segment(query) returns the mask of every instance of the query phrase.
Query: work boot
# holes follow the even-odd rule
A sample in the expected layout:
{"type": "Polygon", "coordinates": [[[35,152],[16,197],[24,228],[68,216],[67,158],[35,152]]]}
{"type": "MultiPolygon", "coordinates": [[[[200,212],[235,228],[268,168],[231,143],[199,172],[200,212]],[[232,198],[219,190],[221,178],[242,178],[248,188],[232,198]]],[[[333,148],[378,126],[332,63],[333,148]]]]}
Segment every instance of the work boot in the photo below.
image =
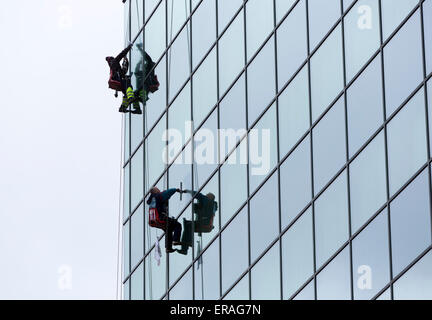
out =
{"type": "Polygon", "coordinates": [[[128,110],[128,102],[126,97],[123,97],[123,101],[119,109],[119,112],[123,113],[127,113],[128,112],[127,108],[128,110]]]}
{"type": "Polygon", "coordinates": [[[139,96],[140,100],[144,103],[149,100],[148,95],[146,90],[142,89],[141,91],[140,89],[139,96]]]}
{"type": "Polygon", "coordinates": [[[134,101],[133,104],[133,108],[134,108],[131,112],[131,113],[136,114],[142,114],[142,110],[141,109],[138,101],[134,101]]]}

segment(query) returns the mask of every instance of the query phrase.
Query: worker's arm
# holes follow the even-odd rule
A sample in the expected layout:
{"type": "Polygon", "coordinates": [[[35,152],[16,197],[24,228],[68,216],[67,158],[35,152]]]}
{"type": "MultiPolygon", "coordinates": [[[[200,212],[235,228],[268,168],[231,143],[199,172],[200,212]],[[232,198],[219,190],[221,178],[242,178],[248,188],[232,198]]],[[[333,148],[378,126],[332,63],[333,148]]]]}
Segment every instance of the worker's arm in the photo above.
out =
{"type": "Polygon", "coordinates": [[[118,63],[128,54],[132,47],[132,44],[131,44],[123,50],[114,60],[114,62],[118,62],[118,63]]]}
{"type": "Polygon", "coordinates": [[[179,189],[173,188],[162,192],[161,195],[163,201],[166,201],[170,199],[178,190],[179,189]]]}

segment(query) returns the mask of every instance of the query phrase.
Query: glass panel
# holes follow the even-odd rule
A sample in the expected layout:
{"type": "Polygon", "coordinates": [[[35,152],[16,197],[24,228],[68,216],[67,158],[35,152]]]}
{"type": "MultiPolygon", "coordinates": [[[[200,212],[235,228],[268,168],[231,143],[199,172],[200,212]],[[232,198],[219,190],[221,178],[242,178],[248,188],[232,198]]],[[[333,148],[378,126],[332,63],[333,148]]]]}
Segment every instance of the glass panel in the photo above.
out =
{"type": "Polygon", "coordinates": [[[216,4],[215,0],[204,0],[200,5],[192,17],[192,39],[193,47],[192,51],[193,59],[193,69],[199,63],[210,48],[211,45],[215,42],[216,38],[216,4]]]}
{"type": "Polygon", "coordinates": [[[243,74],[227,94],[221,102],[219,106],[220,112],[220,127],[223,131],[220,132],[220,159],[223,161],[228,153],[234,148],[236,144],[242,137],[246,135],[246,108],[245,79],[243,74]]]}
{"type": "Polygon", "coordinates": [[[223,31],[229,22],[230,22],[234,15],[237,11],[242,5],[243,4],[243,0],[232,0],[228,1],[224,0],[217,0],[218,12],[218,24],[219,34],[223,31]]]}
{"type": "Polygon", "coordinates": [[[130,292],[129,279],[125,284],[124,282],[123,289],[123,300],[130,300],[130,292]]]}
{"type": "Polygon", "coordinates": [[[244,58],[244,27],[243,10],[236,18],[219,42],[219,76],[220,94],[223,94],[228,88],[243,68],[245,63],[244,58]]]}
{"type": "Polygon", "coordinates": [[[428,108],[429,126],[429,140],[432,150],[432,80],[428,80],[427,84],[428,108]]]}
{"type": "Polygon", "coordinates": [[[369,59],[372,55],[380,46],[380,28],[379,5],[378,0],[362,0],[357,2],[344,19],[345,37],[346,68],[347,76],[347,82],[351,81],[354,76],[369,59]]]}
{"type": "Polygon", "coordinates": [[[144,254],[144,213],[143,211],[144,207],[142,203],[141,205],[131,218],[131,267],[135,267],[142,258],[143,258],[144,254]]]}
{"type": "Polygon", "coordinates": [[[245,207],[227,227],[221,234],[222,257],[222,292],[226,292],[248,267],[248,224],[247,207],[245,207]]]}
{"type": "Polygon", "coordinates": [[[391,289],[389,288],[376,299],[378,300],[384,300],[384,301],[388,300],[392,300],[391,295],[391,289]]]}
{"type": "Polygon", "coordinates": [[[281,138],[279,140],[281,157],[284,157],[305,133],[310,125],[309,91],[308,78],[308,68],[307,64],[293,80],[286,89],[279,97],[279,134],[281,138]]]}
{"type": "MultiPolygon", "coordinates": [[[[153,15],[151,19],[147,23],[145,29],[145,48],[148,54],[152,57],[154,61],[158,61],[160,57],[165,50],[166,46],[166,36],[165,38],[166,28],[165,16],[166,10],[165,5],[166,1],[162,1],[153,15]]],[[[146,8],[146,16],[149,14],[147,10],[147,5],[149,1],[145,0],[146,8]]]]}
{"type": "Polygon", "coordinates": [[[386,40],[393,32],[396,28],[406,17],[413,8],[418,4],[418,0],[409,0],[399,1],[397,5],[395,5],[394,0],[381,0],[382,11],[383,21],[383,28],[384,40],[386,40]]]}
{"type": "Polygon", "coordinates": [[[382,131],[355,160],[350,164],[350,181],[351,203],[351,218],[352,232],[355,233],[387,200],[385,151],[384,134],[382,131]]]}
{"type": "Polygon", "coordinates": [[[389,250],[388,225],[388,214],[386,209],[364,230],[353,240],[353,268],[354,300],[367,300],[371,299],[390,281],[389,250]]]}
{"type": "Polygon", "coordinates": [[[352,157],[358,150],[378,128],[383,122],[383,97],[382,80],[381,55],[378,55],[374,60],[352,85],[347,89],[347,101],[349,148],[350,157],[352,157]]]}
{"type": "Polygon", "coordinates": [[[216,240],[205,252],[199,260],[194,264],[195,270],[195,300],[215,300],[219,299],[220,295],[220,276],[219,253],[219,240],[216,240]]]}
{"type": "MultiPolygon", "coordinates": [[[[308,54],[307,49],[307,38],[306,34],[307,30],[306,19],[306,2],[302,0],[293,10],[283,23],[277,30],[277,34],[278,76],[278,85],[280,89],[292,76],[295,72],[306,59],[308,54]]],[[[285,5],[291,6],[293,1],[288,1],[284,0],[285,5]]]]}
{"type": "Polygon", "coordinates": [[[276,165],[277,163],[277,136],[276,113],[276,106],[274,103],[272,106],[264,115],[250,132],[248,137],[249,141],[249,169],[250,173],[249,178],[250,191],[253,192],[276,165]]]}
{"type": "Polygon", "coordinates": [[[197,128],[215,105],[217,101],[217,68],[216,64],[217,62],[216,49],[213,49],[209,55],[194,75],[193,78],[193,113],[194,127],[197,128]]]}
{"type": "Polygon", "coordinates": [[[249,277],[247,274],[246,276],[242,278],[240,282],[231,290],[223,300],[249,300],[249,277]]]}
{"type": "MultiPolygon", "coordinates": [[[[176,39],[170,49],[168,53],[168,82],[169,84],[168,89],[169,93],[168,96],[170,101],[174,98],[185,82],[190,73],[190,45],[189,22],[176,39]]],[[[175,3],[184,2],[182,1],[172,1],[175,3]]]]}
{"type": "Polygon", "coordinates": [[[427,158],[426,126],[424,100],[424,93],[421,89],[388,125],[388,142],[389,164],[390,195],[392,195],[426,162],[427,158]]]}
{"type": "Polygon", "coordinates": [[[143,149],[142,145],[140,148],[131,160],[131,210],[135,209],[139,202],[143,199],[144,195],[144,171],[143,164],[144,166],[143,149]]]}
{"type": "Polygon", "coordinates": [[[283,289],[284,299],[289,299],[306,281],[314,273],[314,254],[313,235],[312,212],[309,208],[287,232],[282,239],[282,255],[283,289]]]}
{"type": "Polygon", "coordinates": [[[128,164],[123,170],[123,220],[125,220],[130,214],[130,165],[128,164]]]}
{"type": "Polygon", "coordinates": [[[248,68],[247,75],[248,97],[248,123],[250,127],[258,117],[271,102],[276,93],[275,86],[275,69],[274,46],[273,37],[260,52],[248,68]]]}
{"type": "Polygon", "coordinates": [[[394,296],[395,300],[432,300],[432,253],[430,252],[425,256],[418,262],[400,279],[395,283],[394,288],[394,296]]]}
{"type": "Polygon", "coordinates": [[[254,236],[250,238],[251,244],[251,261],[255,261],[259,256],[270,244],[277,236],[279,229],[279,216],[278,193],[278,177],[276,173],[272,176],[250,201],[250,231],[254,236]]]}
{"type": "Polygon", "coordinates": [[[344,172],[318,199],[315,203],[315,215],[316,249],[316,259],[318,268],[331,257],[344,242],[348,240],[349,236],[348,219],[348,210],[347,183],[346,172],[344,172]]]}
{"type": "Polygon", "coordinates": [[[342,167],[346,162],[346,143],[344,105],[343,96],[339,100],[313,130],[313,146],[314,186],[316,195],[342,167]]]}
{"type": "Polygon", "coordinates": [[[164,57],[159,64],[155,67],[155,74],[158,78],[160,85],[159,90],[154,93],[149,93],[149,99],[146,103],[144,110],[145,133],[147,134],[152,128],[155,123],[159,118],[167,106],[166,97],[166,83],[167,85],[166,76],[166,57],[164,57]]]}
{"type": "Polygon", "coordinates": [[[123,278],[125,278],[129,275],[130,271],[130,225],[129,220],[123,227],[123,278]]]}
{"type": "MultiPolygon", "coordinates": [[[[386,96],[386,107],[387,117],[389,117],[403,102],[420,83],[423,79],[423,58],[422,54],[421,33],[420,16],[418,11],[396,35],[384,49],[386,96]]],[[[399,8],[400,6],[391,5],[395,8],[399,8]]],[[[403,1],[404,4],[410,1],[403,1]]]]}
{"type": "Polygon", "coordinates": [[[349,247],[347,247],[317,276],[317,300],[347,300],[351,299],[350,255],[349,247]]]}
{"type": "Polygon", "coordinates": [[[432,1],[430,0],[426,0],[423,4],[424,24],[425,40],[426,58],[427,74],[431,73],[432,71],[432,1]]]}
{"type": "MultiPolygon", "coordinates": [[[[342,47],[342,38],[340,24],[332,33],[311,59],[311,80],[313,121],[315,121],[337,96],[343,88],[343,70],[342,47]]],[[[328,4],[329,1],[315,0],[312,3],[322,3],[321,7],[328,8],[332,8],[328,4]]],[[[330,1],[334,4],[334,0],[330,1]]],[[[321,15],[324,17],[327,15],[321,15]]]]}
{"type": "Polygon", "coordinates": [[[226,223],[247,199],[247,165],[240,161],[241,154],[246,152],[246,145],[243,141],[239,147],[228,159],[221,168],[220,172],[221,178],[221,219],[222,225],[225,225],[226,223]],[[235,194],[232,190],[236,190],[235,194]]]}
{"type": "Polygon", "coordinates": [[[247,54],[247,59],[249,60],[259,48],[266,38],[274,28],[273,1],[250,0],[246,2],[246,8],[247,54]]]}
{"type": "Polygon", "coordinates": [[[260,260],[251,270],[251,300],[280,300],[281,296],[280,295],[280,250],[279,243],[277,243],[260,260]]]}
{"type": "Polygon", "coordinates": [[[195,148],[194,155],[195,153],[195,161],[194,174],[196,175],[194,178],[194,187],[197,189],[203,186],[204,184],[217,167],[218,153],[218,142],[217,119],[217,111],[216,109],[194,136],[195,148]]]}
{"type": "Polygon", "coordinates": [[[424,170],[422,174],[405,189],[391,204],[391,223],[392,245],[393,274],[397,275],[423,251],[431,244],[431,230],[429,194],[428,170],[424,170]]]}
{"type": "Polygon", "coordinates": [[[146,300],[158,300],[162,298],[166,291],[166,254],[163,249],[164,237],[160,241],[161,255],[159,264],[156,258],[155,249],[146,257],[145,262],[146,263],[145,268],[145,294],[146,300]]]}
{"type": "Polygon", "coordinates": [[[295,217],[301,212],[312,199],[311,174],[310,137],[307,137],[281,166],[280,173],[281,195],[282,229],[289,225],[295,217]]]}
{"type": "MultiPolygon", "coordinates": [[[[189,1],[180,1],[170,0],[172,1],[167,1],[168,5],[168,10],[167,14],[168,20],[168,35],[169,35],[168,39],[174,38],[180,29],[184,24],[190,13],[189,1]]],[[[183,28],[182,32],[185,30],[183,28]]]]}
{"type": "Polygon", "coordinates": [[[295,296],[293,300],[315,300],[315,296],[314,281],[312,280],[296,297],[295,296]]]}
{"type": "MultiPolygon", "coordinates": [[[[146,0],[144,1],[145,5],[145,13],[146,21],[155,8],[156,5],[160,3],[158,2],[161,0],[146,0]]],[[[163,2],[159,5],[158,10],[161,6],[163,7],[165,3],[165,1],[161,1],[163,2]]],[[[153,14],[152,18],[152,20],[154,16],[153,14]]]]}
{"type": "Polygon", "coordinates": [[[144,300],[144,265],[142,262],[139,267],[135,270],[131,277],[131,300],[144,300]]]}
{"type": "Polygon", "coordinates": [[[166,116],[164,116],[150,134],[147,139],[145,143],[146,151],[146,160],[145,158],[146,166],[146,184],[146,193],[153,184],[154,184],[162,173],[165,167],[167,162],[167,158],[163,157],[166,146],[162,141],[163,135],[166,129],[166,116]]]}
{"type": "Polygon", "coordinates": [[[344,11],[346,11],[354,1],[355,0],[343,0],[343,7],[344,11]]]}
{"type": "Polygon", "coordinates": [[[192,267],[182,278],[169,293],[169,300],[191,300],[193,299],[192,276],[192,267]]]}
{"type": "Polygon", "coordinates": [[[320,0],[308,0],[309,2],[308,7],[309,5],[310,42],[311,52],[323,38],[327,34],[331,28],[336,22],[341,15],[340,0],[328,0],[324,1],[320,0]]]}

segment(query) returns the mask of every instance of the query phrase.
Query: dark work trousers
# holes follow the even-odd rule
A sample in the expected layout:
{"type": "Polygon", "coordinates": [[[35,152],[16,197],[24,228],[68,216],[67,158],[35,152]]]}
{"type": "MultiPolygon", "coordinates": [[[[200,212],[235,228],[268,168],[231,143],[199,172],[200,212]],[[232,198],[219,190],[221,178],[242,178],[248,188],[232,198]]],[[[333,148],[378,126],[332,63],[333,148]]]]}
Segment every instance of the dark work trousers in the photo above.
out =
{"type": "Polygon", "coordinates": [[[180,241],[180,239],[182,228],[181,224],[176,220],[172,218],[168,217],[167,225],[166,238],[166,248],[168,249],[172,249],[172,245],[173,241],[178,242],[180,241]]]}

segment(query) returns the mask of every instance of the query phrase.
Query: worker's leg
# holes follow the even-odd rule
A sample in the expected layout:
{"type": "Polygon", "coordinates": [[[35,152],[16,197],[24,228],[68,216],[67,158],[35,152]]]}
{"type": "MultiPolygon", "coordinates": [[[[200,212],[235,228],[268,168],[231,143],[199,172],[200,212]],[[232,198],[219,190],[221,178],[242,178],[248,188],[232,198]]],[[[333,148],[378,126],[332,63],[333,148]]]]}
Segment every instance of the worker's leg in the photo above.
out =
{"type": "Polygon", "coordinates": [[[119,112],[126,113],[128,112],[128,101],[126,97],[127,96],[123,96],[122,104],[121,105],[119,109],[119,112]]]}
{"type": "Polygon", "coordinates": [[[173,242],[177,243],[178,244],[180,243],[180,239],[182,228],[181,224],[178,221],[174,220],[173,225],[173,242]]]}

